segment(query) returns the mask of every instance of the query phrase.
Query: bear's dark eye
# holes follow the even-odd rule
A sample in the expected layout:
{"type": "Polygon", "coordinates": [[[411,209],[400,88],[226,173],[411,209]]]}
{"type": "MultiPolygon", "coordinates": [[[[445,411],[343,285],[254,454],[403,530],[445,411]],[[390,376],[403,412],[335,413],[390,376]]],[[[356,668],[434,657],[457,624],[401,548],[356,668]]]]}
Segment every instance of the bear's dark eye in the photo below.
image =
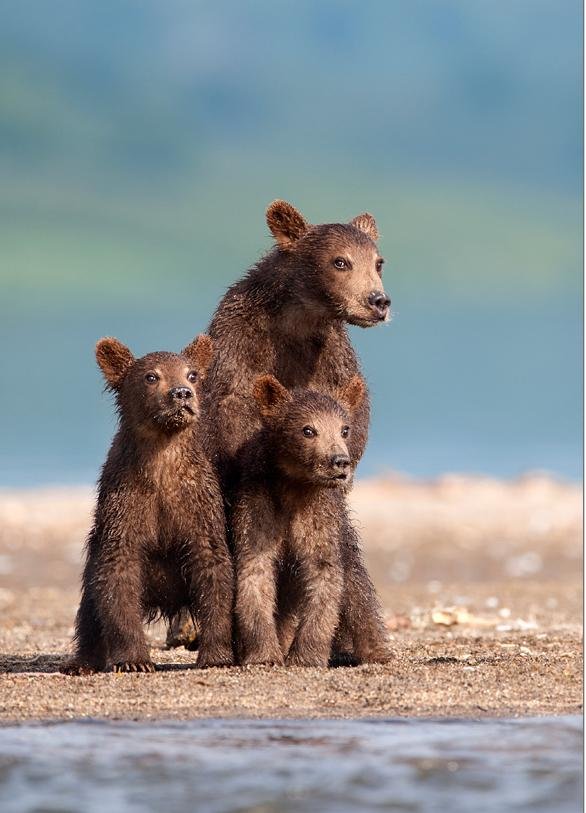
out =
{"type": "Polygon", "coordinates": [[[157,375],[153,373],[148,373],[145,375],[145,379],[147,383],[152,384],[156,383],[158,379],[157,375]]]}
{"type": "Polygon", "coordinates": [[[311,426],[306,426],[303,428],[303,432],[304,436],[309,438],[314,437],[318,434],[317,433],[311,426]]]}
{"type": "Polygon", "coordinates": [[[347,261],[343,258],[341,257],[337,257],[334,261],[334,266],[339,269],[343,269],[347,267],[347,261]]]}
{"type": "Polygon", "coordinates": [[[382,276],[382,271],[384,262],[384,258],[379,258],[376,262],[376,269],[379,276],[382,276]]]}
{"type": "Polygon", "coordinates": [[[190,371],[187,375],[187,380],[192,383],[194,383],[197,379],[197,372],[195,371],[190,371]]]}
{"type": "Polygon", "coordinates": [[[341,430],[341,435],[343,438],[347,438],[349,434],[350,429],[348,426],[344,426],[341,430]]]}

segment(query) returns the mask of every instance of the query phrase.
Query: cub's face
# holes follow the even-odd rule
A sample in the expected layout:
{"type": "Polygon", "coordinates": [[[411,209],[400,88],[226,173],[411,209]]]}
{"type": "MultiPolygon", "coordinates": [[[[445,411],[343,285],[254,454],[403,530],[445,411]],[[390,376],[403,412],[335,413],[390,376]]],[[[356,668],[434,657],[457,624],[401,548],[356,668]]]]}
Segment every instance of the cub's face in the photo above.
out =
{"type": "Polygon", "coordinates": [[[355,375],[339,392],[336,399],[322,393],[304,389],[287,390],[272,374],[257,377],[254,383],[253,393],[268,435],[269,442],[276,465],[288,478],[327,487],[343,487],[351,481],[353,473],[348,443],[352,430],[352,418],[366,397],[366,388],[361,376],[355,375]]]}
{"type": "Polygon", "coordinates": [[[122,419],[133,429],[142,433],[172,433],[180,431],[192,424],[199,416],[198,383],[204,378],[213,354],[212,342],[208,336],[201,335],[180,353],[154,352],[136,360],[130,350],[114,338],[101,339],[96,346],[96,357],[107,383],[108,388],[116,392],[118,406],[122,419]]]}
{"type": "Polygon", "coordinates": [[[328,487],[344,487],[351,481],[352,471],[347,442],[351,432],[351,419],[339,403],[324,396],[294,396],[281,417],[273,423],[271,434],[274,446],[276,463],[286,476],[292,479],[328,487]]]}
{"type": "Polygon", "coordinates": [[[373,216],[365,212],[345,224],[310,225],[291,204],[281,200],[272,202],[267,211],[267,222],[291,270],[291,283],[298,297],[309,310],[367,328],[390,319],[390,299],[385,292],[382,281],[382,270],[384,261],[377,248],[378,230],[373,216]]]}
{"type": "Polygon", "coordinates": [[[168,433],[182,430],[191,424],[199,415],[199,404],[196,387],[198,380],[198,373],[188,359],[176,354],[159,352],[147,355],[137,360],[128,372],[120,389],[119,401],[122,412],[130,421],[133,426],[168,433]]]}

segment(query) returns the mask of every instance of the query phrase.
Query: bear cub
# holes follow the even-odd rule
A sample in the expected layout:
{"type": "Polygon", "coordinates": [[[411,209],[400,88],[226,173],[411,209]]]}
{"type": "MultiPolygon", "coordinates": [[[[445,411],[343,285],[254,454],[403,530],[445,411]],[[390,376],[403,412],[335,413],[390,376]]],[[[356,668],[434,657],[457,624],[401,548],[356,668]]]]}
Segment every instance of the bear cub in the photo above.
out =
{"type": "Polygon", "coordinates": [[[129,349],[113,337],[101,339],[96,345],[96,357],[109,389],[115,393],[120,424],[101,474],[94,524],[87,542],[81,601],[76,619],[75,655],[64,671],[70,674],[90,674],[97,671],[154,672],[142,624],[160,616],[172,619],[185,608],[198,620],[199,635],[198,667],[225,666],[233,663],[232,626],[233,596],[233,568],[226,541],[226,530],[221,490],[204,445],[205,434],[199,414],[199,388],[213,356],[212,339],[202,334],[179,354],[155,352],[136,360],[129,349]]]}
{"type": "Polygon", "coordinates": [[[241,482],[237,488],[233,517],[233,537],[236,568],[236,614],[242,664],[283,664],[301,666],[324,667],[328,665],[340,612],[344,581],[341,540],[348,521],[345,494],[352,477],[352,468],[348,445],[352,429],[352,419],[367,394],[361,376],[354,376],[338,393],[337,399],[305,388],[288,391],[273,375],[262,375],[254,381],[253,395],[258,405],[263,426],[249,442],[244,452],[241,482]]]}

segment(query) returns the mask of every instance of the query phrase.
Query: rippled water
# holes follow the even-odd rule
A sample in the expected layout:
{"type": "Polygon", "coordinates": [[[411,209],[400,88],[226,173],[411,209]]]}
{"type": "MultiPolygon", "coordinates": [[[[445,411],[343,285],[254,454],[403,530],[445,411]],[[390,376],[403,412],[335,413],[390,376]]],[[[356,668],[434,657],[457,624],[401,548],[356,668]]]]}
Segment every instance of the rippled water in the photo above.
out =
{"type": "Polygon", "coordinates": [[[160,723],[102,722],[85,721],[44,725],[26,725],[0,729],[0,808],[4,813],[86,811],[204,811],[208,813],[294,811],[437,811],[443,813],[498,811],[551,811],[557,813],[580,810],[582,719],[575,717],[534,719],[466,721],[390,720],[362,721],[268,721],[214,720],[160,723]]]}

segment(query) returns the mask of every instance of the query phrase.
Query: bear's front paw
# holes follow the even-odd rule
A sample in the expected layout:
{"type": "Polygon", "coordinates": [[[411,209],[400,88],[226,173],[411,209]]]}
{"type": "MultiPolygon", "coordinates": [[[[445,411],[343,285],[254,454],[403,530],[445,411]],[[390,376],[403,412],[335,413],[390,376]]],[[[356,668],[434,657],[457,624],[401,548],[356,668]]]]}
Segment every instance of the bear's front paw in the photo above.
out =
{"type": "Polygon", "coordinates": [[[284,666],[284,659],[280,649],[264,649],[262,650],[258,650],[246,652],[241,661],[242,666],[284,666]]]}
{"type": "Polygon", "coordinates": [[[211,668],[217,668],[228,667],[234,665],[234,656],[231,648],[216,648],[212,649],[200,648],[198,652],[196,667],[200,669],[211,668]]]}
{"type": "Polygon", "coordinates": [[[328,659],[327,655],[321,656],[314,654],[298,652],[292,649],[289,653],[284,664],[291,667],[312,667],[323,668],[328,666],[328,659]]]}
{"type": "Polygon", "coordinates": [[[87,663],[79,662],[74,660],[68,662],[62,666],[61,666],[59,671],[63,674],[71,676],[87,676],[95,674],[98,670],[94,666],[87,663]]]}
{"type": "Polygon", "coordinates": [[[151,661],[147,659],[142,660],[117,662],[111,666],[111,671],[115,673],[154,673],[156,670],[155,664],[151,661]]]}

